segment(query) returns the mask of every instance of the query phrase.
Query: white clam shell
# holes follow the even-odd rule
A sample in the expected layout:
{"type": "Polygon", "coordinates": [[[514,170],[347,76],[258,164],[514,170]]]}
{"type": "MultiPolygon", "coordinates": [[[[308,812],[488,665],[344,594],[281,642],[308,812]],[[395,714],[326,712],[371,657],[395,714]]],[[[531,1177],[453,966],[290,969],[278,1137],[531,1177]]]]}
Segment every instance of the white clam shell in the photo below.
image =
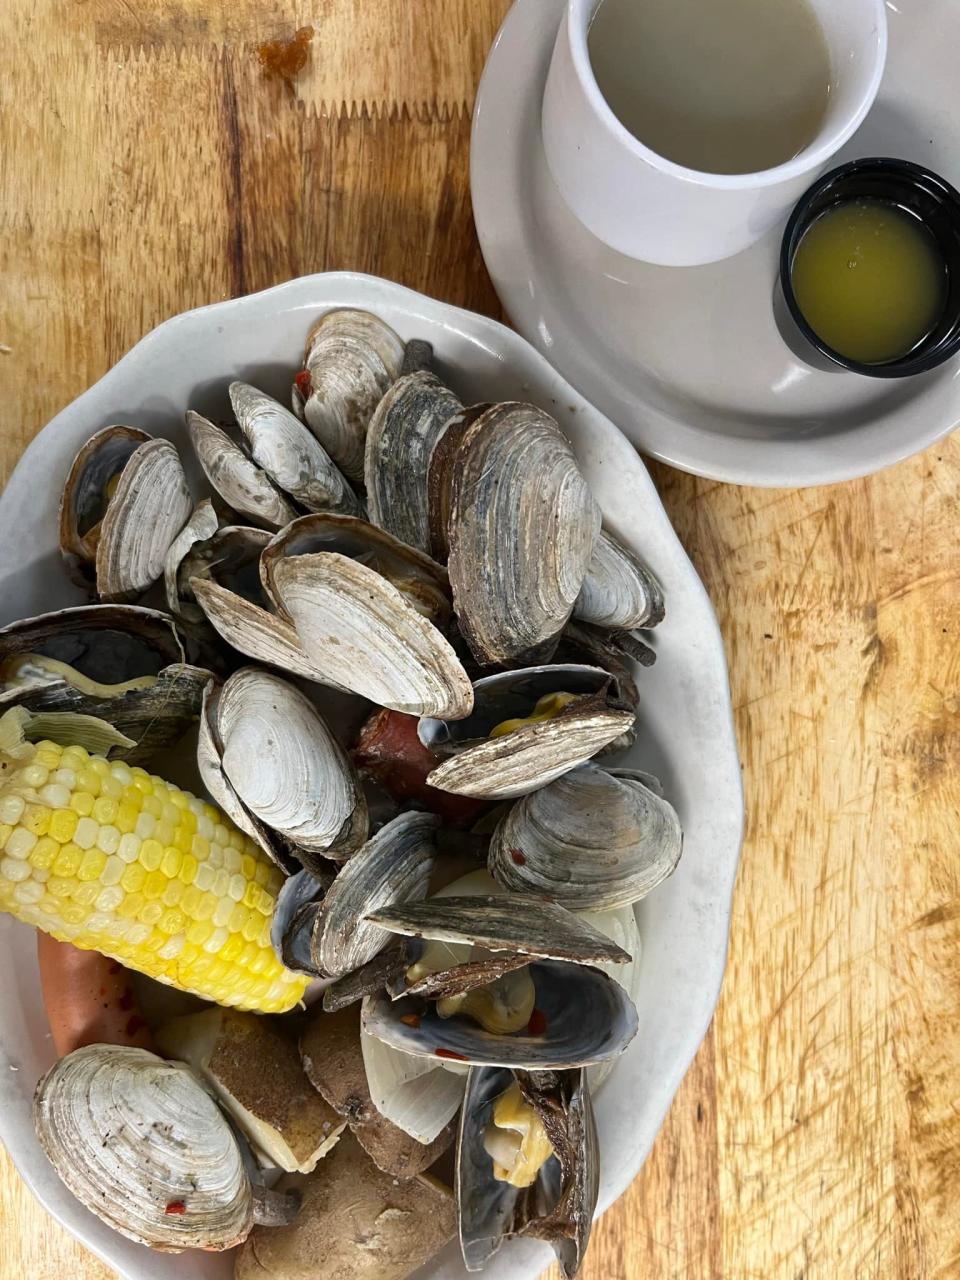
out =
{"type": "Polygon", "coordinates": [[[76,454],[64,485],[59,512],[59,537],[61,550],[70,576],[80,584],[86,586],[92,578],[101,521],[109,500],[106,495],[107,485],[114,476],[118,476],[138,446],[152,439],[149,434],[139,429],[123,425],[111,425],[95,433],[76,454]]]}
{"type": "Polygon", "coordinates": [[[130,457],[123,469],[115,492],[108,504],[102,521],[96,556],[97,592],[106,601],[123,601],[141,594],[163,575],[165,560],[169,547],[190,516],[193,504],[179,456],[174,446],[165,439],[152,439],[139,446],[130,457]]]}
{"type": "Polygon", "coordinates": [[[119,1232],[142,1244],[173,1251],[189,1248],[227,1249],[243,1241],[254,1223],[252,1194],[238,1144],[223,1114],[190,1069],[181,1064],[167,1062],[143,1049],[93,1044],[65,1056],[41,1079],[36,1091],[34,1112],[38,1138],[62,1180],[81,1202],[119,1232]]]}
{"type": "Polygon", "coordinates": [[[606,531],[602,531],[597,541],[592,558],[572,615],[579,620],[601,627],[629,630],[653,627],[664,618],[664,597],[659,583],[637,556],[606,531]]]}
{"type": "Polygon", "coordinates": [[[589,762],[515,803],[499,823],[491,840],[488,863],[491,873],[506,889],[546,895],[575,911],[610,910],[639,901],[674,871],[682,851],[682,833],[679,818],[671,805],[635,775],[610,773],[589,762]]]}
{"type": "Polygon", "coordinates": [[[233,409],[254,461],[279,488],[311,511],[331,510],[356,514],[360,513],[360,503],[351,487],[321,445],[293,413],[271,397],[246,383],[232,382],[229,389],[233,409]]]}
{"type": "Polygon", "coordinates": [[[202,611],[198,607],[183,600],[180,594],[178,577],[181,563],[195,545],[212,537],[219,526],[219,519],[210,499],[203,499],[197,506],[190,517],[168,549],[164,566],[164,587],[168,608],[172,614],[195,621],[203,617],[202,611]]]}
{"type": "Polygon", "coordinates": [[[216,727],[222,748],[221,763],[224,776],[243,804],[260,822],[301,848],[346,858],[363,844],[367,834],[366,803],[353,766],[314,705],[298,689],[274,674],[246,667],[230,676],[221,690],[216,705],[216,727]]]}
{"type": "Polygon", "coordinates": [[[272,568],[272,580],[277,599],[291,619],[304,652],[328,682],[347,689],[384,707],[410,714],[454,719],[469,713],[473,699],[472,686],[452,647],[434,626],[420,615],[396,588],[374,570],[339,553],[319,553],[280,559],[272,568]]]}
{"type": "Polygon", "coordinates": [[[400,373],[405,345],[391,327],[371,313],[350,309],[339,309],[328,312],[317,321],[308,335],[304,360],[305,369],[310,375],[310,393],[302,405],[302,415],[314,435],[337,465],[352,480],[363,480],[365,438],[369,421],[380,399],[400,373]]]}
{"type": "Polygon", "coordinates": [[[278,529],[296,517],[297,511],[283,496],[266,474],[222,429],[195,411],[189,410],[184,417],[194,451],[209,483],[230,508],[269,529],[278,529]]]}

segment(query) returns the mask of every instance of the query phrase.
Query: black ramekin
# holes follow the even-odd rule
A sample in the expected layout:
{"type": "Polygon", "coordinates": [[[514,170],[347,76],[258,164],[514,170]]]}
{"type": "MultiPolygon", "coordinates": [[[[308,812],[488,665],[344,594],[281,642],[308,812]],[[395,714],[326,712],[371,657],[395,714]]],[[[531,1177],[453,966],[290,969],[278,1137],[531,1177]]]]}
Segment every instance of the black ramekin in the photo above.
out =
{"type": "Polygon", "coordinates": [[[792,349],[816,367],[837,367],[867,376],[886,378],[904,377],[929,371],[960,351],[960,193],[940,176],[909,161],[883,157],[858,159],[832,170],[811,186],[797,204],[785,228],[781,246],[779,283],[783,301],[799,334],[820,356],[820,360],[789,338],[781,321],[781,330],[792,349]],[[935,239],[947,268],[947,296],[940,319],[932,331],[907,354],[883,363],[864,363],[845,357],[828,346],[807,323],[797,303],[792,286],[792,265],[800,240],[813,221],[830,208],[863,197],[891,201],[923,222],[935,239]]]}

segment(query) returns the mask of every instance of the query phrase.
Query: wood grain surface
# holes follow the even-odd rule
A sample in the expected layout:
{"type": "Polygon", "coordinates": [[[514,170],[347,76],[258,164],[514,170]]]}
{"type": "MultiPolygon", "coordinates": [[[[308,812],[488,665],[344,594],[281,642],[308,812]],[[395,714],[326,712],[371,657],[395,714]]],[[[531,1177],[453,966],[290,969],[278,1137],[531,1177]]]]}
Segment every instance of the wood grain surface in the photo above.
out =
{"type": "MultiPolygon", "coordinates": [[[[655,467],[660,493],[717,606],[729,656],[749,815],[733,918],[729,966],[716,1018],[642,1175],[596,1231],[585,1280],[953,1280],[960,1263],[960,437],[870,480],[799,493],[726,487],[655,467]]],[[[467,180],[470,102],[506,0],[15,0],[4,0],[0,94],[0,482],[34,433],[156,323],[181,310],[326,268],[366,269],[491,315],[500,314],[473,232],[467,180]],[[254,46],[310,21],[318,34],[295,93],[261,77],[254,46]]],[[[0,1277],[4,1280],[101,1280],[109,1274],[35,1205],[8,1160],[0,1166],[0,1277]]]]}

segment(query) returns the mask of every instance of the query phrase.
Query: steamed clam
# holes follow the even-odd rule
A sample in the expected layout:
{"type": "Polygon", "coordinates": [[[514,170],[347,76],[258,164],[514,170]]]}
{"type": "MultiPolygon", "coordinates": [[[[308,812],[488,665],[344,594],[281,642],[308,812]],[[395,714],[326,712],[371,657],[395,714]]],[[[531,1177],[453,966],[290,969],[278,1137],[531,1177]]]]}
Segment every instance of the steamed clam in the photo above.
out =
{"type": "Polygon", "coordinates": [[[639,901],[674,871],[682,851],[682,833],[678,816],[667,800],[649,785],[651,780],[626,771],[606,771],[590,762],[516,802],[500,822],[492,838],[488,866],[500,885],[517,892],[545,894],[574,910],[609,910],[639,901]]]}
{"type": "Polygon", "coordinates": [[[551,1242],[566,1280],[573,1280],[586,1253],[599,1191],[599,1153],[597,1133],[584,1070],[528,1073],[496,1067],[472,1067],[461,1113],[456,1182],[461,1248],[468,1271],[481,1270],[505,1240],[513,1236],[531,1236],[551,1242]]]}
{"type": "Polygon", "coordinates": [[[427,776],[430,786],[461,794],[500,799],[516,797],[533,791],[581,764],[633,728],[635,712],[622,700],[617,682],[604,671],[588,666],[569,664],[518,669],[486,677],[474,683],[474,712],[460,721],[420,720],[419,733],[422,743],[444,760],[427,776]]]}
{"type": "Polygon", "coordinates": [[[294,414],[267,394],[243,382],[232,382],[228,391],[238,424],[245,438],[253,461],[280,490],[311,511],[329,510],[357,514],[361,511],[359,500],[348,482],[321,445],[294,414]]]}
{"type": "Polygon", "coordinates": [[[269,477],[225,430],[193,410],[187,410],[186,425],[194,451],[208,481],[214,490],[232,510],[265,528],[278,529],[296,517],[297,511],[269,477]]]}
{"type": "Polygon", "coordinates": [[[230,1125],[193,1073],[183,1065],[166,1062],[144,1049],[92,1044],[61,1059],[39,1083],[35,1099],[35,1124],[40,1143],[64,1182],[84,1205],[130,1239],[162,1250],[177,1251],[188,1248],[229,1249],[244,1240],[254,1224],[253,1196],[241,1153],[230,1125]]]}
{"type": "Polygon", "coordinates": [[[404,356],[404,343],[388,324],[366,311],[339,309],[324,313],[308,333],[302,371],[293,382],[293,405],[325,450],[351,481],[364,479],[364,450],[367,427],[380,399],[400,373],[404,356]]]}
{"type": "Polygon", "coordinates": [[[179,456],[170,441],[151,438],[128,427],[107,427],[91,439],[79,452],[68,475],[61,502],[60,526],[61,546],[69,563],[84,572],[95,573],[97,594],[105,601],[125,601],[139,596],[162,576],[167,549],[189,517],[193,504],[179,456]]]}
{"type": "Polygon", "coordinates": [[[573,616],[580,621],[600,627],[628,631],[656,626],[664,618],[664,601],[662,589],[652,574],[636,555],[606,531],[601,531],[581,589],[574,607],[573,616]]]}
{"type": "Polygon", "coordinates": [[[581,590],[600,528],[600,513],[579,470],[570,446],[550,415],[530,404],[498,404],[471,422],[462,435],[452,463],[448,567],[459,627],[479,664],[525,663],[549,658],[581,590]]]}
{"type": "Polygon", "coordinates": [[[221,689],[209,695],[205,713],[205,730],[199,745],[201,770],[210,785],[210,766],[215,767],[248,815],[256,819],[259,827],[280,837],[288,849],[305,861],[320,853],[334,860],[348,857],[364,843],[368,827],[366,803],[354,768],[313,704],[295,687],[271,672],[245,667],[231,675],[221,689]]]}
{"type": "Polygon", "coordinates": [[[438,440],[452,419],[463,408],[459,400],[433,373],[421,371],[402,375],[383,396],[369,424],[365,450],[365,480],[371,521],[405,542],[426,553],[430,551],[429,511],[427,481],[430,461],[438,440]]]}
{"type": "Polygon", "coordinates": [[[323,681],[347,689],[384,707],[411,714],[431,714],[453,719],[468,715],[474,695],[469,679],[450,643],[427,616],[439,606],[437,587],[443,571],[418,553],[362,521],[329,523],[330,533],[319,550],[273,556],[265,552],[265,578],[276,607],[291,621],[301,646],[323,681]]]}
{"type": "Polygon", "coordinates": [[[174,744],[199,716],[203,692],[211,672],[185,661],[193,650],[172,619],[159,612],[132,605],[92,605],[61,610],[17,622],[0,629],[0,712],[17,704],[35,712],[75,712],[107,720],[136,744],[133,748],[115,747],[111,754],[137,764],[157,750],[174,744]]]}

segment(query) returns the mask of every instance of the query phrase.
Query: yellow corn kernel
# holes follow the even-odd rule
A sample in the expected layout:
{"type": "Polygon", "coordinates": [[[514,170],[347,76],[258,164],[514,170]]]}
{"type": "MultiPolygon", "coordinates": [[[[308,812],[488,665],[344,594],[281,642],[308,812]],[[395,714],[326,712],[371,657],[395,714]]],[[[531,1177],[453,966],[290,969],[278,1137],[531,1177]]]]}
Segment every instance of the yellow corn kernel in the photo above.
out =
{"type": "Polygon", "coordinates": [[[64,808],[52,813],[48,834],[54,839],[62,844],[72,841],[79,819],[79,814],[72,808],[64,808]]]}
{"type": "Polygon", "coordinates": [[[57,937],[98,950],[153,977],[229,1005],[265,1012],[284,1012],[299,1003],[307,980],[284,969],[270,946],[269,924],[283,878],[255,843],[213,807],[142,771],[72,748],[44,742],[0,776],[0,906],[57,937]]]}

